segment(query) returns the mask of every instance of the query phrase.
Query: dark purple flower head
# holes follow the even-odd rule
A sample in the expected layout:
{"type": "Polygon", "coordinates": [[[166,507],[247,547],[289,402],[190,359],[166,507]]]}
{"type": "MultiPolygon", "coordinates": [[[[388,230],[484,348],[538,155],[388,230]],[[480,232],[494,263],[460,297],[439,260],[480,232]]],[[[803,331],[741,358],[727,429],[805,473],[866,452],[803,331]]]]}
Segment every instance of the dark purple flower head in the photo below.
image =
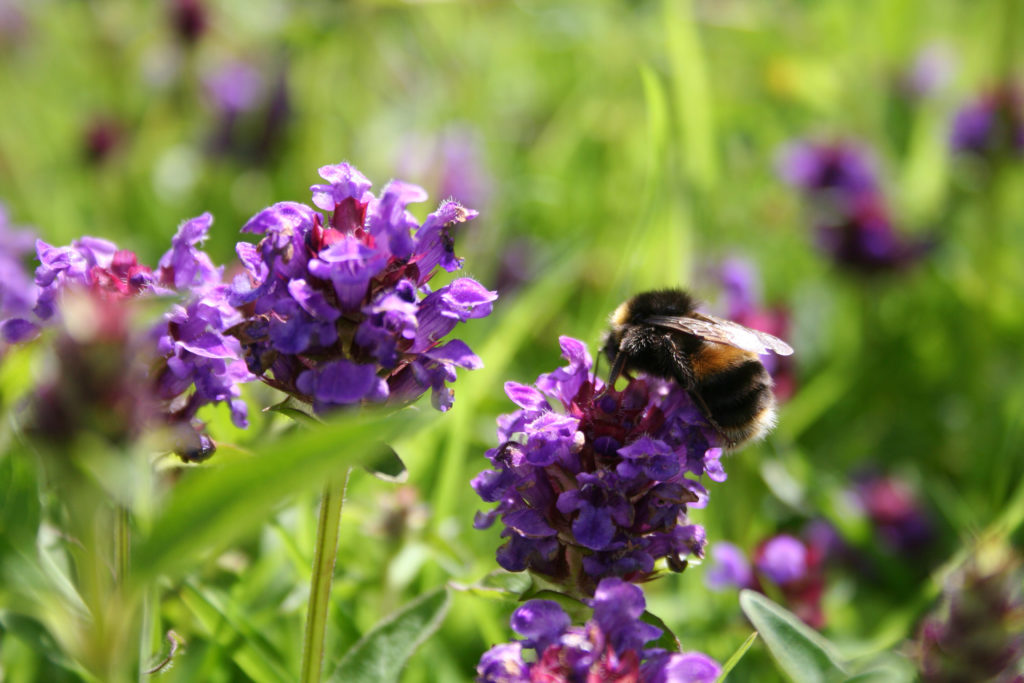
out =
{"type": "Polygon", "coordinates": [[[986,538],[979,543],[963,567],[949,579],[941,606],[922,621],[919,630],[916,656],[922,680],[931,683],[954,681],[992,681],[1002,683],[1020,683],[1024,661],[1024,574],[1020,555],[1001,540],[986,538]]]}
{"type": "Polygon", "coordinates": [[[816,228],[818,245],[837,265],[851,271],[868,274],[897,270],[914,263],[930,250],[934,242],[931,237],[911,238],[899,234],[893,227],[882,191],[879,187],[873,166],[866,153],[851,143],[817,143],[802,141],[790,144],[780,163],[780,174],[788,183],[801,190],[816,228]]]}
{"type": "Polygon", "coordinates": [[[787,183],[808,194],[827,194],[842,201],[849,197],[876,190],[878,185],[873,161],[863,149],[852,143],[846,142],[820,143],[805,141],[796,141],[785,148],[779,160],[779,173],[787,183]]]}
{"type": "Polygon", "coordinates": [[[405,405],[430,389],[435,407],[445,411],[454,399],[449,384],[454,381],[457,368],[480,368],[480,361],[461,340],[444,340],[459,322],[488,315],[496,295],[470,278],[458,278],[433,292],[428,284],[440,267],[455,271],[462,263],[454,256],[449,229],[477,214],[449,200],[420,225],[406,207],[427,197],[421,188],[397,181],[389,182],[378,199],[370,190],[369,180],[347,163],[321,167],[319,174],[327,182],[311,186],[313,202],[326,216],[300,202],[282,202],[259,212],[242,230],[263,236],[258,244],[239,243],[238,252],[247,272],[235,280],[229,300],[244,309],[245,320],[232,331],[242,343],[250,370],[265,382],[323,411],[338,406],[377,402],[405,405]]]}
{"type": "Polygon", "coordinates": [[[1002,84],[963,106],[954,118],[950,138],[951,145],[955,152],[991,159],[999,155],[1024,156],[1024,94],[1015,84],[1002,84]]]}
{"type": "Polygon", "coordinates": [[[847,210],[830,219],[825,217],[818,226],[818,242],[821,249],[831,256],[838,265],[852,271],[867,274],[898,270],[914,263],[933,248],[935,241],[930,237],[908,237],[900,234],[894,229],[882,198],[874,193],[860,196],[848,206],[847,210]]]}
{"type": "Polygon", "coordinates": [[[703,556],[704,534],[701,527],[687,523],[687,506],[704,507],[708,493],[699,480],[705,473],[712,481],[724,481],[718,437],[678,384],[653,378],[636,378],[622,391],[609,390],[595,400],[604,385],[591,375],[592,361],[584,343],[564,336],[559,340],[568,365],[539,377],[535,386],[507,382],[506,394],[521,409],[498,419],[499,446],[486,453],[494,468],[479,473],[472,485],[485,502],[499,502],[495,510],[477,517],[477,528],[485,528],[501,517],[507,542],[498,550],[498,563],[510,571],[531,570],[584,594],[591,594],[600,579],[616,575],[631,581],[645,581],[654,575],[656,561],[664,557],[670,567],[678,567],[686,555],[703,556]]]}
{"type": "Polygon", "coordinates": [[[87,124],[84,131],[82,145],[85,159],[89,164],[99,165],[109,159],[125,141],[125,131],[123,126],[117,118],[107,115],[95,115],[87,124]]]}
{"type": "Polygon", "coordinates": [[[569,616],[557,602],[532,599],[516,610],[511,619],[512,629],[524,636],[524,640],[495,646],[483,655],[477,668],[477,681],[484,683],[527,683],[531,681],[561,681],[582,683],[592,681],[635,681],[639,683],[712,683],[722,671],[714,660],[699,652],[673,653],[660,649],[644,649],[644,644],[659,637],[662,630],[640,620],[645,608],[645,599],[640,588],[616,578],[606,578],[598,585],[593,599],[588,601],[593,610],[593,618],[582,627],[572,625],[569,616]],[[536,657],[527,662],[523,656],[523,649],[534,649],[536,657]]]}
{"type": "Polygon", "coordinates": [[[934,531],[932,523],[914,492],[906,482],[896,477],[868,474],[857,478],[853,491],[855,498],[876,529],[882,541],[890,550],[916,556],[930,544],[934,537],[934,531]]]}
{"type": "Polygon", "coordinates": [[[202,0],[170,0],[169,9],[169,20],[174,31],[179,40],[188,45],[194,44],[206,32],[208,21],[207,10],[202,0]]]}

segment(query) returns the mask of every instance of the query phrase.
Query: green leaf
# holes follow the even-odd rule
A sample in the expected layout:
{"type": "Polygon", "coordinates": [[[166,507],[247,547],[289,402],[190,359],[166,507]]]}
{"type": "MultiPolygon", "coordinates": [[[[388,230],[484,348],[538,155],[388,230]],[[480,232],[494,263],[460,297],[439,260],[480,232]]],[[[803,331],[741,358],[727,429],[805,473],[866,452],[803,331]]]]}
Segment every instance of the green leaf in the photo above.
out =
{"type": "Polygon", "coordinates": [[[450,598],[447,590],[442,588],[431,592],[410,603],[378,624],[348,651],[328,680],[332,682],[359,681],[368,683],[376,681],[387,682],[396,681],[409,658],[423,642],[439,628],[450,604],[450,598]]]}
{"type": "Polygon", "coordinates": [[[745,640],[736,651],[730,657],[725,663],[722,668],[721,674],[717,680],[719,683],[725,680],[727,676],[738,663],[754,643],[758,636],[758,632],[754,630],[745,640]]]}
{"type": "Polygon", "coordinates": [[[194,565],[197,555],[222,548],[260,526],[283,500],[298,492],[322,486],[327,477],[363,463],[377,453],[380,440],[392,437],[409,422],[409,410],[387,416],[363,413],[343,416],[312,429],[296,429],[283,438],[260,446],[256,456],[215,467],[193,469],[175,488],[161,506],[148,531],[135,548],[132,560],[133,579],[141,586],[159,574],[176,572],[194,565]]]}
{"type": "Polygon", "coordinates": [[[758,631],[781,670],[797,683],[827,683],[846,680],[848,675],[840,663],[834,647],[829,641],[802,622],[798,617],[761,594],[750,590],[743,590],[740,594],[739,601],[742,609],[758,631]]]}

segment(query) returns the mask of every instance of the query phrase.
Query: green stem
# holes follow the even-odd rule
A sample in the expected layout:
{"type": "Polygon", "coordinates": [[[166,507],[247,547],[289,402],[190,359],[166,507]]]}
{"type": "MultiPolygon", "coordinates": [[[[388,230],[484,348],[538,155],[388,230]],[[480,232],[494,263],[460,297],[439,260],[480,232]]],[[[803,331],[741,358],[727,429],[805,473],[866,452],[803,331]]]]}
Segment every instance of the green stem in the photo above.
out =
{"type": "Polygon", "coordinates": [[[129,569],[130,547],[130,513],[127,507],[123,505],[117,505],[115,512],[114,526],[115,578],[115,584],[119,589],[124,586],[129,569]]]}
{"type": "Polygon", "coordinates": [[[331,588],[337,554],[340,519],[350,469],[342,479],[331,479],[324,487],[319,515],[308,608],[304,638],[300,683],[316,683],[320,681],[325,638],[325,629],[331,588]]]}

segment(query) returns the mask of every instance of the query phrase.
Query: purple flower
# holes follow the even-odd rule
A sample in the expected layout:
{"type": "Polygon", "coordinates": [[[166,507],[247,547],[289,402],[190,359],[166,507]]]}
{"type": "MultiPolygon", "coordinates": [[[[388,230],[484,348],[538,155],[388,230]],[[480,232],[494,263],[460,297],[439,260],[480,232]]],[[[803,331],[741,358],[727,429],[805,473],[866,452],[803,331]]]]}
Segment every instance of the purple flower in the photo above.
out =
{"type": "Polygon", "coordinates": [[[854,496],[874,526],[884,544],[892,550],[909,555],[919,555],[933,540],[934,532],[932,523],[913,491],[906,482],[895,477],[869,474],[859,477],[853,489],[854,496]]]}
{"type": "Polygon", "coordinates": [[[816,229],[818,246],[841,268],[864,274],[873,274],[900,269],[919,260],[935,244],[932,237],[909,238],[897,233],[893,226],[871,162],[866,152],[851,143],[841,142],[826,144],[801,141],[791,144],[782,157],[779,170],[783,179],[801,191],[810,209],[811,217],[816,229]]]}
{"type": "Polygon", "coordinates": [[[176,35],[184,43],[190,45],[196,43],[206,30],[208,22],[207,9],[203,4],[202,0],[171,0],[169,8],[169,20],[176,35]]]}
{"type": "Polygon", "coordinates": [[[1002,84],[963,106],[954,118],[949,141],[954,151],[963,154],[971,154],[988,159],[1004,154],[1024,157],[1024,97],[1016,84],[1002,84]]]}
{"type": "Polygon", "coordinates": [[[325,182],[311,186],[313,202],[326,216],[305,204],[284,201],[259,212],[242,230],[263,236],[257,245],[239,243],[237,250],[247,272],[233,282],[230,300],[245,311],[244,320],[232,330],[242,345],[249,369],[266,383],[312,405],[318,413],[339,406],[386,401],[393,406],[411,402],[430,389],[434,406],[447,411],[454,399],[450,385],[459,369],[481,368],[481,362],[461,340],[444,340],[459,322],[488,315],[496,295],[470,278],[458,278],[434,291],[428,285],[439,265],[452,271],[462,263],[454,256],[448,229],[477,215],[452,201],[445,202],[420,225],[406,207],[427,197],[422,189],[396,180],[388,184],[378,199],[370,190],[370,182],[348,163],[324,166],[318,171],[325,182]]]}
{"type": "Polygon", "coordinates": [[[454,124],[433,137],[411,134],[402,139],[401,156],[397,162],[404,175],[411,177],[426,178],[432,181],[431,186],[439,197],[456,197],[475,206],[487,206],[494,189],[494,180],[481,153],[484,147],[479,131],[465,124],[454,124]]]}
{"type": "Polygon", "coordinates": [[[818,226],[818,243],[821,249],[830,255],[837,264],[852,271],[868,274],[897,270],[914,263],[933,248],[935,241],[931,236],[911,238],[901,235],[895,231],[880,195],[868,194],[859,197],[849,205],[848,210],[830,219],[824,218],[818,226]]]}
{"type": "Polygon", "coordinates": [[[789,145],[780,156],[779,167],[780,176],[789,184],[806,193],[829,194],[841,199],[867,192],[874,192],[877,188],[876,172],[873,161],[865,151],[853,144],[845,142],[821,143],[798,141],[789,145]]]}
{"type": "Polygon", "coordinates": [[[234,61],[226,64],[208,74],[204,79],[204,85],[208,96],[217,107],[229,114],[236,114],[254,109],[260,103],[266,91],[266,82],[260,71],[254,65],[241,61],[234,61]]]}
{"type": "Polygon", "coordinates": [[[915,98],[924,98],[934,95],[946,87],[952,79],[955,69],[955,58],[948,47],[940,44],[933,44],[925,47],[919,51],[907,70],[900,79],[900,84],[906,93],[915,98]]]}
{"type": "Polygon", "coordinates": [[[943,683],[949,681],[991,681],[1003,683],[1018,683],[1022,680],[1021,667],[1024,662],[1024,607],[1022,559],[1018,552],[1006,545],[1004,541],[989,537],[980,541],[964,565],[950,579],[946,585],[941,605],[921,622],[915,654],[922,678],[927,683],[943,683]]]}
{"type": "Polygon", "coordinates": [[[705,580],[707,585],[714,590],[721,590],[725,588],[741,589],[752,585],[753,576],[750,564],[744,552],[734,544],[722,541],[712,545],[710,552],[712,563],[705,573],[705,580]]]}
{"type": "Polygon", "coordinates": [[[717,436],[678,384],[654,378],[636,378],[622,391],[609,390],[597,397],[604,386],[591,374],[592,360],[583,342],[564,336],[559,340],[569,365],[538,377],[535,387],[509,382],[505,393],[521,409],[498,419],[499,446],[486,453],[494,468],[481,472],[471,484],[484,501],[499,503],[495,510],[477,516],[476,527],[487,528],[499,517],[506,528],[501,535],[508,540],[497,552],[498,563],[511,572],[527,569],[588,595],[600,579],[614,575],[637,582],[652,578],[657,560],[664,558],[670,568],[679,568],[687,555],[702,557],[705,541],[703,528],[687,523],[686,506],[704,506],[708,493],[699,480],[705,473],[712,481],[724,481],[717,436]]]}
{"type": "Polygon", "coordinates": [[[775,583],[783,584],[802,579],[807,573],[807,549],[802,541],[792,536],[783,534],[774,537],[762,545],[756,561],[757,571],[775,583]]]}
{"type": "MultiPolygon", "coordinates": [[[[196,416],[199,409],[209,403],[227,402],[235,425],[246,426],[246,405],[240,398],[240,384],[253,379],[242,359],[242,348],[236,339],[225,335],[225,330],[243,319],[228,301],[229,288],[220,282],[221,272],[198,247],[205,239],[213,218],[207,213],[181,224],[155,275],[147,266],[139,264],[135,254],[100,238],[84,237],[65,247],[52,246],[40,240],[35,243],[39,263],[35,275],[35,299],[25,317],[6,320],[0,326],[8,339],[23,340],[35,329],[61,322],[57,311],[65,297],[87,290],[97,302],[96,310],[113,321],[121,320],[132,300],[160,295],[181,294],[183,303],[172,305],[162,322],[149,331],[145,347],[151,355],[144,364],[148,371],[133,392],[146,391],[149,398],[141,403],[159,404],[159,421],[175,430],[178,454],[213,452],[196,416]]],[[[125,347],[135,349],[138,345],[123,334],[125,347]]],[[[157,426],[155,416],[147,425],[157,426]]]]}
{"type": "Polygon", "coordinates": [[[559,604],[549,600],[530,600],[517,609],[511,619],[511,627],[525,639],[493,647],[483,655],[477,668],[477,681],[484,683],[527,683],[531,681],[583,681],[630,680],[645,683],[711,683],[720,675],[722,669],[713,659],[699,652],[676,653],[657,648],[645,649],[644,644],[659,637],[662,630],[640,620],[645,608],[645,599],[640,588],[616,578],[606,578],[599,583],[593,598],[586,603],[593,609],[593,617],[582,627],[572,625],[569,617],[559,604]],[[532,649],[537,654],[528,661],[523,657],[523,649],[532,649]]]}
{"type": "Polygon", "coordinates": [[[824,548],[787,534],[779,534],[760,543],[749,560],[740,548],[728,542],[718,542],[711,549],[712,563],[707,572],[705,580],[707,585],[714,590],[749,588],[765,594],[765,585],[770,595],[780,595],[789,609],[814,628],[823,628],[825,620],[821,602],[825,585],[823,572],[824,548]]]}
{"type": "Polygon", "coordinates": [[[38,294],[36,286],[25,265],[26,256],[32,252],[36,238],[30,230],[15,227],[9,222],[5,208],[0,204],[0,344],[22,342],[34,336],[38,331],[38,325],[33,321],[31,312],[38,294]]]}

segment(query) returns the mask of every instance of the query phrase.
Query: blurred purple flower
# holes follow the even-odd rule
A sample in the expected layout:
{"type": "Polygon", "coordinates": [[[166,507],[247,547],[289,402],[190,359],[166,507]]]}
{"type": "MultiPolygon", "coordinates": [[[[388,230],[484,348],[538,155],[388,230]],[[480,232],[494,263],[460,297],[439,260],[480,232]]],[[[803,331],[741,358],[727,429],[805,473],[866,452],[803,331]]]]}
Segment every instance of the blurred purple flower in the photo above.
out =
{"type": "Polygon", "coordinates": [[[37,333],[38,327],[32,320],[31,310],[38,295],[37,288],[25,265],[26,256],[32,252],[36,237],[30,230],[13,226],[9,221],[5,207],[0,204],[0,345],[24,341],[37,333]]]}
{"type": "Polygon", "coordinates": [[[909,66],[899,79],[900,88],[911,97],[922,99],[935,95],[949,85],[953,77],[956,65],[954,55],[948,46],[940,44],[932,44],[924,47],[917,53],[909,66]]]}
{"type": "Polygon", "coordinates": [[[606,578],[597,586],[593,599],[586,601],[593,610],[593,618],[581,627],[571,625],[571,619],[558,603],[547,600],[530,600],[517,609],[511,619],[511,627],[525,639],[493,647],[482,656],[477,671],[479,683],[528,683],[532,681],[634,681],[642,683],[711,683],[720,675],[722,669],[713,659],[699,652],[676,653],[657,648],[646,649],[642,645],[661,636],[662,630],[640,620],[646,605],[642,590],[617,578],[606,578]],[[532,649],[537,654],[528,661],[523,656],[523,649],[532,649]]]}
{"type": "Polygon", "coordinates": [[[971,154],[988,160],[1002,154],[1024,157],[1024,96],[1017,84],[1001,84],[963,106],[953,119],[950,142],[954,151],[963,154],[971,154]]]}
{"type": "Polygon", "coordinates": [[[208,97],[216,107],[229,114],[236,114],[254,109],[263,100],[267,87],[266,79],[259,69],[253,64],[240,60],[227,63],[208,73],[202,81],[208,97]]]}
{"type": "Polygon", "coordinates": [[[839,267],[863,274],[875,274],[901,269],[917,261],[933,247],[935,240],[931,237],[908,237],[898,234],[893,226],[871,162],[866,152],[851,143],[843,142],[826,144],[801,141],[791,144],[783,155],[779,170],[782,178],[801,191],[810,209],[812,220],[816,228],[818,245],[839,267]]]}
{"type": "Polygon", "coordinates": [[[702,557],[706,538],[702,526],[687,523],[686,506],[704,507],[708,493],[698,479],[704,474],[717,483],[725,480],[718,438],[678,384],[653,378],[636,378],[622,391],[609,390],[595,400],[604,385],[591,375],[592,361],[584,343],[565,336],[559,339],[567,366],[540,376],[534,386],[506,382],[506,393],[521,409],[498,419],[499,446],[486,452],[494,468],[480,473],[471,484],[485,502],[498,502],[497,509],[478,515],[474,526],[487,529],[500,516],[507,541],[497,551],[498,564],[510,571],[529,570],[588,595],[600,579],[616,575],[634,582],[652,578],[658,558],[666,558],[669,567],[680,571],[687,555],[702,557]]]}
{"type": "Polygon", "coordinates": [[[849,142],[819,143],[807,141],[796,141],[786,147],[780,157],[779,174],[787,183],[808,194],[826,194],[844,200],[848,197],[875,191],[878,186],[874,162],[863,148],[849,142]]]}
{"type": "Polygon", "coordinates": [[[787,534],[779,534],[760,543],[749,561],[740,548],[728,542],[717,542],[710,550],[712,562],[705,576],[705,583],[714,590],[733,589],[751,589],[765,594],[765,583],[773,587],[773,594],[781,594],[787,607],[810,626],[820,628],[824,626],[825,620],[821,602],[824,589],[823,548],[787,534]]]}
{"type": "Polygon", "coordinates": [[[478,130],[467,124],[456,124],[447,127],[433,136],[411,134],[402,139],[401,156],[397,161],[399,167],[407,177],[426,178],[428,186],[435,188],[439,197],[455,197],[466,203],[480,207],[486,207],[490,201],[494,188],[494,180],[483,158],[482,150],[485,146],[478,130]]]}
{"type": "Polygon", "coordinates": [[[281,150],[292,109],[290,100],[286,66],[280,63],[272,69],[248,62],[239,60],[222,65],[205,76],[204,87],[217,115],[209,145],[210,151],[216,155],[230,156],[247,163],[265,163],[281,150]]]}
{"type": "Polygon", "coordinates": [[[168,10],[170,23],[175,34],[182,43],[189,45],[195,44],[207,30],[209,21],[207,9],[204,4],[203,0],[170,0],[168,10]]]}
{"type": "MultiPolygon", "coordinates": [[[[241,348],[236,339],[224,335],[224,329],[241,321],[241,315],[227,302],[228,285],[221,283],[221,269],[215,268],[207,255],[199,249],[213,220],[209,214],[183,222],[154,274],[149,267],[138,263],[136,255],[102,239],[86,236],[66,247],[55,247],[37,239],[36,245],[38,261],[31,310],[23,306],[22,317],[5,320],[2,327],[6,334],[14,327],[24,338],[30,330],[61,322],[57,314],[61,301],[71,293],[87,290],[96,301],[95,309],[116,323],[132,299],[178,294],[184,298],[182,304],[174,304],[164,320],[150,331],[153,357],[148,360],[145,386],[154,401],[161,401],[162,421],[176,430],[178,453],[210,453],[210,441],[201,434],[202,425],[196,419],[197,410],[209,403],[228,402],[236,426],[246,425],[246,406],[240,399],[240,384],[253,379],[241,358],[241,348]]],[[[125,340],[121,345],[133,349],[138,345],[125,340]]],[[[109,334],[127,340],[126,333],[109,334]]]]}
{"type": "Polygon", "coordinates": [[[744,552],[737,546],[731,543],[723,541],[714,544],[710,549],[711,563],[705,574],[705,580],[708,587],[714,590],[721,590],[727,588],[742,589],[752,585],[753,577],[751,566],[744,552]]]}
{"type": "Polygon", "coordinates": [[[488,315],[496,295],[469,278],[458,278],[433,292],[427,284],[440,267],[453,272],[462,262],[454,257],[449,230],[455,225],[477,215],[453,201],[446,201],[420,225],[405,206],[426,199],[423,189],[393,180],[378,198],[373,195],[368,179],[346,163],[322,167],[319,174],[328,183],[311,186],[313,204],[330,213],[327,220],[310,206],[294,202],[277,203],[254,216],[242,229],[263,237],[257,245],[239,242],[238,251],[247,273],[235,279],[230,300],[245,311],[245,320],[232,331],[242,343],[250,370],[266,383],[312,405],[319,412],[338,406],[369,402],[410,403],[429,389],[436,408],[447,411],[454,399],[448,384],[455,379],[456,368],[475,369],[482,363],[459,339],[441,343],[459,322],[488,315]]]}
{"type": "Polygon", "coordinates": [[[110,158],[123,143],[125,136],[124,128],[116,118],[106,115],[97,115],[87,122],[83,137],[83,152],[85,159],[88,163],[96,165],[101,164],[110,158]]]}
{"type": "Polygon", "coordinates": [[[919,628],[916,656],[922,680],[928,683],[939,683],[967,681],[990,681],[998,683],[1020,683],[1024,678],[1024,597],[1021,592],[1024,581],[1020,555],[1002,541],[989,538],[980,542],[965,564],[947,583],[941,606],[923,620],[919,628]]]}
{"type": "Polygon", "coordinates": [[[808,550],[802,541],[790,535],[782,534],[769,539],[762,545],[756,559],[756,569],[762,575],[777,584],[784,584],[799,580],[805,577],[808,569],[808,550]]]}
{"type": "Polygon", "coordinates": [[[931,522],[911,488],[902,480],[895,477],[876,475],[857,476],[853,491],[858,502],[875,527],[885,545],[893,551],[916,556],[934,539],[934,531],[931,522]]]}
{"type": "Polygon", "coordinates": [[[822,250],[831,255],[836,263],[850,270],[866,274],[885,272],[904,268],[914,263],[934,247],[935,241],[933,237],[912,238],[900,235],[894,229],[883,201],[879,195],[867,194],[859,197],[851,203],[848,212],[838,215],[833,220],[823,219],[818,226],[818,243],[822,250]]]}

